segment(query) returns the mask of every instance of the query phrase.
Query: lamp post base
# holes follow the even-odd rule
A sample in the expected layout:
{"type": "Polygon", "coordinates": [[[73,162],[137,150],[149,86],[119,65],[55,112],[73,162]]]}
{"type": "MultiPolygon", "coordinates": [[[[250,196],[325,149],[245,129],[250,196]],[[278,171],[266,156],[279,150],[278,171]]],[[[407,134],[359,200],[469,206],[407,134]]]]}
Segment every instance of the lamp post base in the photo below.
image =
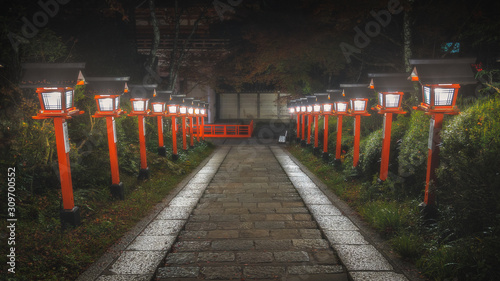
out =
{"type": "Polygon", "coordinates": [[[330,161],[329,160],[329,153],[327,152],[323,152],[322,155],[322,159],[326,162],[330,161]]]}
{"type": "Polygon", "coordinates": [[[193,146],[190,145],[189,149],[194,149],[195,148],[194,144],[193,146]]]}
{"type": "Polygon", "coordinates": [[[68,210],[63,210],[65,209],[60,210],[60,219],[62,227],[62,229],[66,229],[69,225],[75,227],[80,225],[81,224],[80,211],[79,207],[77,206],[76,206],[72,208],[74,209],[68,210]]]}
{"type": "Polygon", "coordinates": [[[138,179],[141,180],[145,180],[150,178],[150,173],[149,168],[145,168],[147,169],[141,169],[139,170],[139,174],[138,179]]]}
{"type": "Polygon", "coordinates": [[[172,159],[173,161],[177,161],[179,159],[179,155],[177,154],[172,154],[172,159]]]}
{"type": "Polygon", "coordinates": [[[301,139],[300,138],[296,138],[296,143],[300,143],[301,141],[301,139]]]}
{"type": "Polygon", "coordinates": [[[165,157],[166,155],[166,150],[165,146],[161,146],[163,147],[158,147],[158,155],[161,156],[165,157]]]}
{"type": "Polygon", "coordinates": [[[116,199],[123,200],[124,200],[124,186],[122,182],[118,183],[120,184],[112,184],[110,187],[112,197],[116,199]]]}
{"type": "Polygon", "coordinates": [[[313,150],[313,155],[317,156],[320,155],[320,148],[318,147],[314,147],[313,150]]]}
{"type": "Polygon", "coordinates": [[[432,204],[433,205],[428,205],[424,202],[423,201],[420,205],[419,203],[419,208],[425,224],[431,224],[435,223],[439,215],[438,209],[437,209],[436,205],[432,204]]]}
{"type": "Polygon", "coordinates": [[[306,147],[306,141],[305,140],[301,140],[301,147],[306,147]]]}

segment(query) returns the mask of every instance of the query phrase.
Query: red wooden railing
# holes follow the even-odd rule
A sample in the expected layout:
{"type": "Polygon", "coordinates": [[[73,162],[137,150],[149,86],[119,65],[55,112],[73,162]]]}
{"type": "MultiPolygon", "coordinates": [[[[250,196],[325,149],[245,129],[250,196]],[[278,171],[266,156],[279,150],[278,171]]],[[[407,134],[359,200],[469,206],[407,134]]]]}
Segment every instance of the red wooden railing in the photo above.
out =
{"type": "MultiPolygon", "coordinates": [[[[253,131],[253,119],[249,125],[234,125],[214,124],[204,125],[204,137],[211,138],[251,138],[253,131]]],[[[194,124],[193,129],[193,133],[196,134],[198,133],[198,126],[194,124]]]]}

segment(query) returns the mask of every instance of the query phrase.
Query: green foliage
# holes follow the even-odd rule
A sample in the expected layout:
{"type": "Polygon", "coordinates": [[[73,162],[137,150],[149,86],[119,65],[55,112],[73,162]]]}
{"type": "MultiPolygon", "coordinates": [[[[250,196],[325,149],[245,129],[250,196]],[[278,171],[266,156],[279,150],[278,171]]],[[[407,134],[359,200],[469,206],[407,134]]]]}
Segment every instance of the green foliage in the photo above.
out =
{"type": "Polygon", "coordinates": [[[403,231],[397,235],[390,240],[393,249],[402,257],[406,259],[413,260],[420,258],[424,251],[424,241],[423,237],[417,234],[407,231],[403,231]]]}
{"type": "Polygon", "coordinates": [[[403,187],[411,193],[418,196],[421,192],[425,182],[426,168],[426,164],[428,151],[427,144],[428,146],[429,122],[430,117],[419,111],[412,111],[408,129],[403,137],[399,147],[398,164],[398,175],[404,179],[403,187]]]}
{"type": "Polygon", "coordinates": [[[379,129],[372,133],[364,139],[360,144],[360,159],[359,166],[363,175],[368,178],[371,178],[371,176],[379,171],[380,167],[380,163],[382,147],[382,136],[383,130],[379,129]]]}
{"type": "Polygon", "coordinates": [[[361,215],[373,226],[387,235],[392,235],[398,231],[408,227],[415,223],[412,221],[418,212],[414,203],[410,204],[401,204],[391,201],[379,201],[369,202],[363,205],[360,210],[361,215]]]}
{"type": "Polygon", "coordinates": [[[441,203],[449,207],[452,214],[449,219],[451,227],[460,235],[479,233],[491,227],[500,225],[500,219],[498,215],[500,211],[500,175],[499,171],[500,163],[500,134],[500,97],[489,99],[482,99],[453,119],[441,133],[443,142],[440,153],[441,163],[438,173],[439,196],[441,203]]]}

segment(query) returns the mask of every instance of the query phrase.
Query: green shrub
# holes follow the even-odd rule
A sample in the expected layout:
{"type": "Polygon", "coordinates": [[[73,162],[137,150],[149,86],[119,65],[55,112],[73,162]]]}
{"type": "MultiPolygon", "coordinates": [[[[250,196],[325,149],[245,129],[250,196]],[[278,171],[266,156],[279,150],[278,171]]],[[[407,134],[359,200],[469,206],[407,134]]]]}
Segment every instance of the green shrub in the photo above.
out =
{"type": "Polygon", "coordinates": [[[369,135],[361,141],[360,146],[360,160],[359,164],[363,177],[371,179],[373,175],[379,172],[380,168],[380,163],[382,147],[382,136],[383,130],[379,129],[369,135]]]}
{"type": "Polygon", "coordinates": [[[373,201],[375,202],[370,202],[361,207],[360,213],[370,224],[387,235],[392,235],[400,230],[410,226],[414,223],[415,214],[417,213],[416,208],[411,204],[402,204],[390,201],[373,201]]]}
{"type": "Polygon", "coordinates": [[[426,171],[426,164],[428,151],[429,121],[430,117],[419,111],[413,111],[411,114],[409,125],[407,130],[399,146],[398,163],[398,175],[404,179],[403,188],[413,195],[418,196],[421,194],[425,185],[426,171]]]}
{"type": "Polygon", "coordinates": [[[449,225],[460,235],[479,233],[491,227],[500,225],[499,212],[500,214],[500,134],[500,98],[481,99],[475,104],[453,119],[442,131],[442,143],[440,155],[441,162],[438,172],[438,195],[441,203],[450,208],[449,225]]]}
{"type": "Polygon", "coordinates": [[[399,234],[390,240],[390,242],[394,250],[402,257],[411,260],[415,260],[422,255],[424,249],[423,245],[424,241],[422,237],[416,234],[407,232],[408,231],[404,231],[399,234]]]}

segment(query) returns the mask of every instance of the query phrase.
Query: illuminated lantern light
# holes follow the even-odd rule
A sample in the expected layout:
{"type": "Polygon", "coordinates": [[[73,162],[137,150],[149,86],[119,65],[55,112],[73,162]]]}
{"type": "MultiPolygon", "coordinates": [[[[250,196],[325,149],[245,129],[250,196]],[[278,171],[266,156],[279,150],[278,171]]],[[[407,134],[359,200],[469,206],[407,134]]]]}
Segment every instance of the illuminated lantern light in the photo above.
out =
{"type": "Polygon", "coordinates": [[[371,74],[367,75],[371,78],[370,89],[374,89],[378,96],[378,103],[372,110],[384,115],[383,133],[382,152],[379,179],[380,181],[384,181],[388,178],[389,157],[391,140],[392,114],[405,114],[406,112],[402,109],[401,105],[404,92],[410,92],[414,90],[412,82],[407,79],[407,74],[403,73],[383,73],[379,74],[371,74]]]}
{"type": "Polygon", "coordinates": [[[68,128],[66,120],[84,113],[74,106],[74,90],[77,85],[85,85],[85,79],[81,72],[85,67],[85,63],[31,63],[27,64],[22,64],[22,77],[20,83],[20,88],[25,88],[36,89],[40,103],[41,108],[37,114],[33,119],[54,119],[54,125],[58,158],[59,175],[63,205],[60,211],[60,218],[63,229],[68,224],[73,226],[77,226],[81,223],[79,207],[74,205],[73,191],[69,157],[70,146],[68,132],[68,128]]]}
{"type": "Polygon", "coordinates": [[[348,110],[349,115],[355,117],[354,130],[353,162],[353,167],[357,167],[359,163],[359,156],[360,134],[361,116],[370,116],[367,110],[368,106],[368,98],[370,95],[370,90],[367,84],[341,84],[340,87],[343,88],[343,93],[349,100],[350,107],[348,110]]]}
{"type": "Polygon", "coordinates": [[[138,118],[139,135],[140,153],[140,168],[138,178],[140,180],[144,180],[150,178],[150,172],[147,164],[146,145],[146,128],[145,123],[146,125],[145,117],[150,115],[151,111],[148,107],[150,99],[156,96],[156,84],[152,84],[148,85],[137,85],[131,86],[130,100],[132,107],[132,111],[127,116],[137,116],[138,118]]]}
{"type": "Polygon", "coordinates": [[[476,61],[476,58],[462,58],[458,59],[414,59],[409,61],[413,68],[410,77],[411,81],[417,81],[421,84],[422,90],[422,103],[413,109],[423,111],[427,114],[432,116],[430,126],[428,146],[428,157],[426,181],[424,201],[424,212],[428,216],[434,216],[436,211],[435,204],[435,188],[430,187],[431,182],[437,185],[436,169],[439,164],[439,145],[441,141],[440,134],[444,114],[454,115],[459,113],[456,103],[458,92],[460,85],[473,84],[477,84],[472,69],[476,61]]]}
{"type": "MultiPolygon", "coordinates": [[[[177,161],[179,158],[177,146],[177,122],[176,117],[181,116],[183,120],[183,138],[185,141],[185,121],[186,113],[180,113],[180,109],[183,104],[184,106],[184,101],[185,95],[174,95],[170,94],[169,99],[167,103],[167,110],[168,108],[167,117],[171,117],[172,123],[172,160],[177,161]]],[[[182,110],[187,113],[187,108],[186,111],[182,110]]]]}
{"type": "Polygon", "coordinates": [[[86,88],[87,92],[94,94],[97,105],[97,112],[92,116],[96,118],[102,117],[106,117],[106,122],[108,138],[108,145],[110,158],[111,176],[112,181],[111,182],[110,190],[113,197],[123,200],[125,195],[124,186],[119,177],[119,169],[117,151],[117,140],[115,123],[115,119],[125,113],[120,107],[120,96],[128,91],[128,87],[127,83],[130,77],[88,77],[87,80],[89,83],[86,88]]]}

